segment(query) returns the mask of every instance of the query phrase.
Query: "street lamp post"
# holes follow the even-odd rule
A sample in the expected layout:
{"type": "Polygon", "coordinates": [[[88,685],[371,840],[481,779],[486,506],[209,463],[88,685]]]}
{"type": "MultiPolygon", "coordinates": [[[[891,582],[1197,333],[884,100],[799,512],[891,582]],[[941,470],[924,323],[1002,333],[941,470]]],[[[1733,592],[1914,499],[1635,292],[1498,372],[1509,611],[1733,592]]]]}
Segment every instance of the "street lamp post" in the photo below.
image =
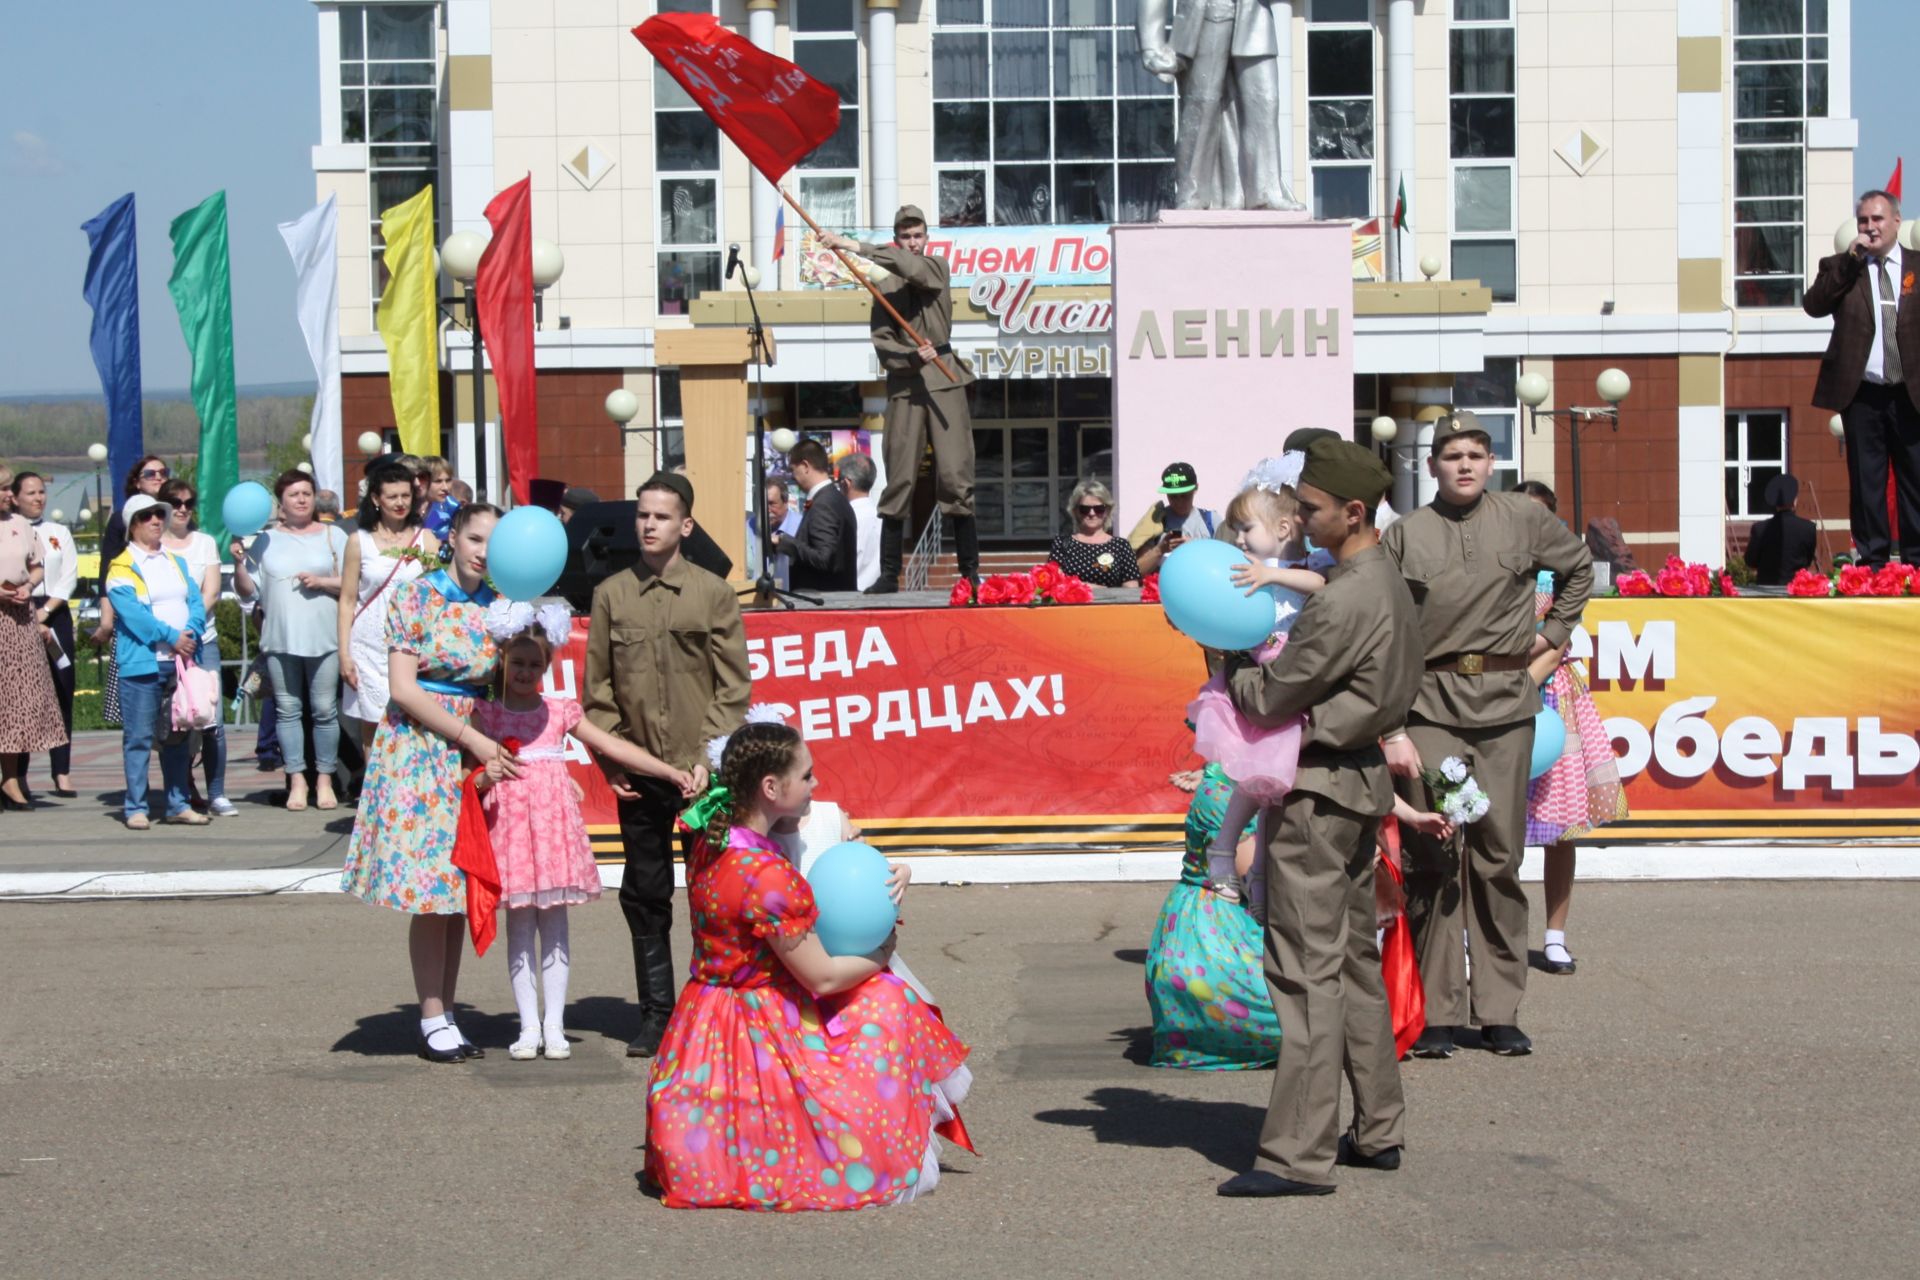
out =
{"type": "MultiPolygon", "coordinates": [[[[488,244],[487,238],[473,231],[455,231],[441,246],[440,261],[449,276],[464,287],[459,295],[440,299],[444,308],[464,307],[465,324],[471,336],[474,413],[473,434],[475,492],[484,502],[489,495],[486,453],[485,360],[475,284],[480,263],[488,244]]],[[[530,250],[536,329],[543,323],[544,293],[564,272],[564,255],[558,246],[537,236],[531,240],[530,250]]]]}
{"type": "Polygon", "coordinates": [[[1585,525],[1583,512],[1580,431],[1582,423],[1596,419],[1606,420],[1617,433],[1619,422],[1620,404],[1631,391],[1630,377],[1619,368],[1607,368],[1597,376],[1595,386],[1596,392],[1606,403],[1605,407],[1586,407],[1574,406],[1557,410],[1543,410],[1539,407],[1552,392],[1546,377],[1530,372],[1518,379],[1517,394],[1532,415],[1530,430],[1537,432],[1539,417],[1546,416],[1550,422],[1560,416],[1566,417],[1569,434],[1573,527],[1577,535],[1584,537],[1585,525]]]}
{"type": "Polygon", "coordinates": [[[108,448],[104,443],[96,442],[88,446],[87,455],[94,465],[96,484],[96,499],[93,510],[97,513],[105,512],[103,485],[103,467],[109,456],[108,448]]]}

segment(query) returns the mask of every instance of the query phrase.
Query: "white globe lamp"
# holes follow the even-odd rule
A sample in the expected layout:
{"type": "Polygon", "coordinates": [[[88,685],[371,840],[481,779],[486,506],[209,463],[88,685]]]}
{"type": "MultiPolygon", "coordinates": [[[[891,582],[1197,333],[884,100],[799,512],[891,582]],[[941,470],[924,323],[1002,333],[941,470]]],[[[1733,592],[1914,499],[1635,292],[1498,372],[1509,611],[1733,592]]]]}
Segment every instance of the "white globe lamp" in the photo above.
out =
{"type": "Polygon", "coordinates": [[[1442,267],[1442,262],[1437,255],[1428,254],[1421,257],[1418,264],[1420,270],[1425,278],[1430,281],[1440,274],[1442,267]]]}
{"type": "Polygon", "coordinates": [[[447,237],[441,246],[440,255],[443,268],[454,280],[469,284],[475,279],[479,263],[488,243],[486,238],[473,231],[458,231],[447,237]]]}
{"type": "Polygon", "coordinates": [[[1398,424],[1394,418],[1383,414],[1372,419],[1370,426],[1371,437],[1376,443],[1384,445],[1392,443],[1398,434],[1398,424]]]}
{"type": "Polygon", "coordinates": [[[623,387],[610,392],[606,398],[604,408],[609,418],[623,426],[633,420],[640,412],[640,403],[636,394],[623,387]]]}
{"type": "Polygon", "coordinates": [[[376,456],[382,452],[383,442],[381,435],[374,431],[369,430],[360,434],[356,443],[361,453],[368,457],[376,456]]]}
{"type": "Polygon", "coordinates": [[[535,289],[544,289],[555,283],[564,272],[565,261],[561,249],[551,241],[536,237],[531,242],[532,276],[535,289]]]}
{"type": "Polygon", "coordinates": [[[767,435],[767,440],[776,451],[782,454],[788,453],[800,442],[797,432],[790,428],[781,427],[770,431],[767,435]]]}
{"type": "Polygon", "coordinates": [[[109,454],[108,447],[104,443],[96,442],[88,446],[87,455],[91,461],[97,464],[102,464],[107,461],[109,454]]]}
{"type": "Polygon", "coordinates": [[[1844,439],[1845,431],[1845,424],[1840,414],[1833,414],[1829,421],[1828,427],[1831,434],[1837,439],[1844,439]]]}
{"type": "Polygon", "coordinates": [[[1630,378],[1625,372],[1617,368],[1607,368],[1596,379],[1596,391],[1608,404],[1617,405],[1627,397],[1631,388],[1630,378]]]}
{"type": "Polygon", "coordinates": [[[1517,382],[1517,393],[1521,402],[1532,408],[1536,408],[1547,399],[1551,392],[1551,386],[1545,376],[1536,372],[1530,372],[1521,376],[1517,382]]]}

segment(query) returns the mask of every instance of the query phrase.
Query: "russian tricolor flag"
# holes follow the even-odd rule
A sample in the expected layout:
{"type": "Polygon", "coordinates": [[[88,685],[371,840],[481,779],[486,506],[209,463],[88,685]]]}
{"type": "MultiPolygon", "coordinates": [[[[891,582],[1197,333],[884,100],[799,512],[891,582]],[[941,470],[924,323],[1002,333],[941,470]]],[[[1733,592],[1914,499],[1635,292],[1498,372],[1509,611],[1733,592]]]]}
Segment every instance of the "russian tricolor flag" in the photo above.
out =
{"type": "Polygon", "coordinates": [[[784,256],[785,244],[785,209],[784,204],[777,209],[773,233],[773,240],[772,259],[777,262],[784,256]]]}

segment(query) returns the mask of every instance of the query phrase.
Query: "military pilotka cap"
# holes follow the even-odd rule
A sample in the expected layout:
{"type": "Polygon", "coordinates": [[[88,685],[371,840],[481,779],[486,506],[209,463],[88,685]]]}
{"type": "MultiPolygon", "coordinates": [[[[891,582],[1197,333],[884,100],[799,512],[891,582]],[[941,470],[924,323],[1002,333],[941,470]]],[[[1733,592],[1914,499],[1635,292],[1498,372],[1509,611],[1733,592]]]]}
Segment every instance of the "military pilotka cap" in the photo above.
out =
{"type": "Polygon", "coordinates": [[[641,486],[641,490],[664,487],[676,493],[682,500],[686,513],[691,516],[694,506],[694,490],[689,480],[678,472],[664,471],[657,471],[641,486]]]}
{"type": "Polygon", "coordinates": [[[1369,508],[1374,508],[1392,487],[1392,475],[1372,450],[1338,438],[1324,438],[1312,442],[1305,451],[1306,457],[1300,479],[1302,483],[1318,488],[1343,501],[1360,501],[1369,508]]]}
{"type": "Polygon", "coordinates": [[[1479,421],[1476,415],[1469,410],[1451,408],[1447,414],[1435,420],[1431,444],[1432,451],[1437,453],[1448,440],[1460,435],[1477,434],[1491,440],[1491,434],[1479,421]]]}
{"type": "Polygon", "coordinates": [[[1282,452],[1304,451],[1317,440],[1326,439],[1341,439],[1340,434],[1330,429],[1309,427],[1297,429],[1289,434],[1285,439],[1282,452]]]}
{"type": "Polygon", "coordinates": [[[905,226],[914,225],[927,225],[927,220],[922,210],[917,206],[909,204],[901,207],[896,214],[892,225],[896,231],[905,226]]]}

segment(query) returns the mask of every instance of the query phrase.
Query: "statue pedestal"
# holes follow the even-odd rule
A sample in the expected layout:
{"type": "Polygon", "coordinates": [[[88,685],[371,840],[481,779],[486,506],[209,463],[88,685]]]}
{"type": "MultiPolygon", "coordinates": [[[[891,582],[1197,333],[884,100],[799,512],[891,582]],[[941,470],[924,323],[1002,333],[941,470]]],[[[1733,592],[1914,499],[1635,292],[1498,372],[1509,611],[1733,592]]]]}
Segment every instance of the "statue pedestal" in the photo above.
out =
{"type": "Polygon", "coordinates": [[[1199,473],[1198,504],[1221,511],[1255,461],[1278,452],[1287,433],[1299,427],[1326,427],[1353,438],[1353,297],[1351,232],[1346,222],[1316,222],[1297,212],[1165,211],[1159,223],[1114,225],[1112,278],[1116,488],[1121,532],[1156,500],[1160,473],[1170,461],[1189,461],[1199,473]]]}

